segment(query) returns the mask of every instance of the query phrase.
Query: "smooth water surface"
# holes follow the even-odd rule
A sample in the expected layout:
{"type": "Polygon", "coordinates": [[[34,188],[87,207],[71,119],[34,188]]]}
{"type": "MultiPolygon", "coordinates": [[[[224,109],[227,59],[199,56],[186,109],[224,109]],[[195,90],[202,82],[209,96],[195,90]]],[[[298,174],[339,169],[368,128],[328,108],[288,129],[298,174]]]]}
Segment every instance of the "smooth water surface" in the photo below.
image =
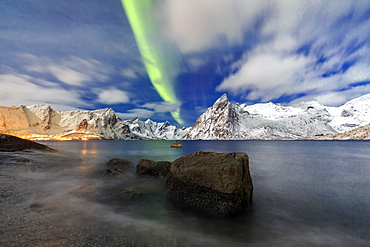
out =
{"type": "Polygon", "coordinates": [[[49,207],[49,214],[63,214],[64,219],[71,219],[70,228],[81,223],[80,229],[85,238],[85,247],[94,244],[93,235],[103,238],[107,246],[119,245],[111,239],[120,234],[132,239],[131,245],[136,246],[366,246],[370,240],[370,142],[362,141],[182,141],[184,148],[170,148],[171,141],[49,141],[43,143],[59,151],[57,156],[69,158],[62,161],[54,160],[53,168],[24,173],[24,177],[33,181],[33,191],[38,191],[36,200],[44,207],[49,207]],[[141,159],[164,160],[172,161],[180,157],[200,150],[218,152],[246,152],[250,159],[250,169],[254,187],[253,206],[240,216],[227,218],[213,218],[178,209],[163,197],[163,181],[156,179],[143,179],[131,174],[119,181],[103,178],[104,162],[116,157],[122,157],[136,163],[141,159]],[[114,196],[120,188],[133,188],[143,192],[143,196],[133,201],[114,196]]]}

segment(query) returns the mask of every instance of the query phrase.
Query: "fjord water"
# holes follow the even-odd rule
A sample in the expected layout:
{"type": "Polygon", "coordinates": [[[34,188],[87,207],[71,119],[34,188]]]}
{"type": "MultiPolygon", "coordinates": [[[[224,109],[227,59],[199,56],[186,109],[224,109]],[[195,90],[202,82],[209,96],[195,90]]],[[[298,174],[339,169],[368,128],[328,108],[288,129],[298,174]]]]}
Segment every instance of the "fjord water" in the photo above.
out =
{"type": "Polygon", "coordinates": [[[84,240],[81,246],[92,246],[98,238],[106,246],[202,246],[366,246],[370,240],[370,142],[362,141],[182,141],[184,148],[177,149],[168,147],[172,141],[48,141],[43,143],[59,151],[57,155],[68,159],[49,161],[54,163],[50,169],[42,169],[23,175],[31,180],[36,201],[50,214],[61,214],[63,221],[54,223],[65,229],[79,229],[80,238],[84,240]],[[210,217],[190,211],[178,209],[163,197],[163,181],[152,179],[142,179],[130,174],[121,180],[103,178],[104,164],[109,159],[119,157],[128,159],[136,164],[140,159],[163,160],[173,161],[183,155],[191,154],[197,151],[228,152],[246,152],[250,159],[250,170],[254,186],[253,205],[241,215],[235,217],[221,218],[210,217]],[[115,191],[128,186],[138,188],[145,193],[134,200],[112,196],[115,191]]]}

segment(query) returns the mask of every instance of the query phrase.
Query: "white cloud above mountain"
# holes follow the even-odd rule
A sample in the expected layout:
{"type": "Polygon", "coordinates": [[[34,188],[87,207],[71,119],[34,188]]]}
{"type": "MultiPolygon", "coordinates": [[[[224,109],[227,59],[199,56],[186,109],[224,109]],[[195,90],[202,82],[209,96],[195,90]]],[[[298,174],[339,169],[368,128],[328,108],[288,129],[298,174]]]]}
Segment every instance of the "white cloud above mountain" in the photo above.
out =
{"type": "Polygon", "coordinates": [[[97,102],[98,101],[105,104],[111,104],[128,103],[130,100],[129,94],[125,91],[114,88],[111,88],[107,89],[99,89],[95,90],[98,96],[97,102]]]}
{"type": "Polygon", "coordinates": [[[247,40],[251,40],[244,48],[244,56],[230,67],[230,74],[216,87],[216,91],[233,93],[235,95],[245,95],[246,100],[259,101],[270,101],[282,97],[297,94],[311,94],[317,98],[330,98],[324,96],[339,91],[345,91],[354,84],[370,80],[370,70],[362,69],[370,66],[370,60],[368,55],[370,50],[370,18],[365,12],[370,6],[370,2],[365,0],[340,0],[316,1],[294,0],[259,1],[239,0],[211,0],[199,1],[167,0],[160,6],[163,13],[162,22],[166,23],[164,32],[166,37],[176,43],[183,54],[200,54],[206,50],[213,49],[221,49],[226,46],[237,46],[247,40]]]}

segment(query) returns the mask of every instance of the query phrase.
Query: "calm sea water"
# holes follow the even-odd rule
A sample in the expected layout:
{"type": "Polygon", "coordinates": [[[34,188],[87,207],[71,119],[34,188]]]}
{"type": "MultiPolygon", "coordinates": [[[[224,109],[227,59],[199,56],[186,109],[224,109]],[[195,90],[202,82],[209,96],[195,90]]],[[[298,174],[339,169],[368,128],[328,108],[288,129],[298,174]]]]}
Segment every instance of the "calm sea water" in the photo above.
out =
{"type": "Polygon", "coordinates": [[[44,143],[59,151],[61,156],[69,157],[72,161],[67,164],[60,164],[57,176],[43,185],[43,193],[55,196],[54,201],[61,202],[77,221],[100,229],[100,233],[87,231],[83,234],[132,234],[134,239],[141,239],[147,246],[367,246],[370,240],[370,142],[362,141],[182,141],[184,148],[179,149],[169,148],[171,141],[49,141],[44,143]],[[254,187],[254,194],[252,207],[240,216],[229,218],[212,218],[189,211],[182,211],[176,208],[162,196],[163,188],[163,181],[128,176],[120,181],[103,179],[104,163],[111,158],[122,157],[136,163],[141,159],[164,160],[172,161],[181,156],[193,153],[200,150],[218,152],[246,152],[250,158],[250,169],[254,187]],[[129,187],[144,191],[144,196],[133,201],[129,201],[111,196],[117,189],[129,187]]]}

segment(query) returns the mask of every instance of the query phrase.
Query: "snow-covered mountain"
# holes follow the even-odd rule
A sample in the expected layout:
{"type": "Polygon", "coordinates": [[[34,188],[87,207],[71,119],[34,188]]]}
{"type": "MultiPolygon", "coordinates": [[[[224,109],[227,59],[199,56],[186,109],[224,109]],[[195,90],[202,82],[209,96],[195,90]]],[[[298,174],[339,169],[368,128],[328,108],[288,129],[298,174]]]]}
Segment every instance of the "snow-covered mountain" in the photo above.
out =
{"type": "Polygon", "coordinates": [[[234,104],[230,102],[225,93],[204,113],[198,118],[190,131],[185,135],[183,139],[202,139],[217,140],[240,139],[296,139],[321,135],[326,135],[344,132],[370,123],[370,95],[366,95],[348,102],[342,106],[338,107],[326,107],[316,102],[303,102],[296,106],[283,106],[278,104],[268,103],[251,105],[241,104],[234,104]]]}
{"type": "Polygon", "coordinates": [[[135,118],[130,120],[122,121],[122,124],[129,126],[130,132],[143,139],[160,139],[175,140],[180,139],[191,129],[188,127],[184,127],[180,128],[176,126],[171,125],[168,121],[161,123],[155,122],[149,119],[144,122],[137,118],[135,118]]]}
{"type": "Polygon", "coordinates": [[[179,139],[190,130],[187,128],[180,128],[171,125],[167,122],[163,123],[158,123],[148,120],[144,122],[136,118],[131,120],[121,121],[112,109],[102,109],[91,111],[84,111],[80,110],[70,111],[56,111],[48,105],[33,105],[31,106],[9,107],[0,107],[0,132],[11,134],[25,138],[50,139],[151,139],[179,139]]]}
{"type": "MultiPolygon", "coordinates": [[[[330,135],[351,131],[362,126],[370,124],[370,94],[349,101],[340,107],[327,107],[315,102],[303,102],[295,106],[283,106],[279,104],[267,103],[251,105],[243,104],[234,104],[229,101],[226,95],[222,96],[196,120],[192,128],[181,128],[171,125],[167,122],[159,123],[150,120],[142,121],[137,118],[121,121],[112,109],[102,109],[91,111],[56,111],[48,105],[38,105],[14,107],[0,107],[0,133],[6,133],[29,139],[112,139],[132,140],[143,139],[165,139],[169,140],[186,139],[220,140],[241,139],[297,139],[317,136],[330,135]]],[[[338,138],[349,139],[342,134],[338,138]]]]}
{"type": "Polygon", "coordinates": [[[359,97],[349,101],[343,105],[339,107],[327,107],[328,111],[332,117],[329,124],[336,130],[340,133],[350,131],[359,127],[364,126],[370,123],[370,94],[366,94],[366,95],[359,97]]]}
{"type": "Polygon", "coordinates": [[[314,137],[308,138],[306,139],[315,140],[370,140],[370,124],[363,126],[350,131],[333,135],[316,136],[314,137]]]}

